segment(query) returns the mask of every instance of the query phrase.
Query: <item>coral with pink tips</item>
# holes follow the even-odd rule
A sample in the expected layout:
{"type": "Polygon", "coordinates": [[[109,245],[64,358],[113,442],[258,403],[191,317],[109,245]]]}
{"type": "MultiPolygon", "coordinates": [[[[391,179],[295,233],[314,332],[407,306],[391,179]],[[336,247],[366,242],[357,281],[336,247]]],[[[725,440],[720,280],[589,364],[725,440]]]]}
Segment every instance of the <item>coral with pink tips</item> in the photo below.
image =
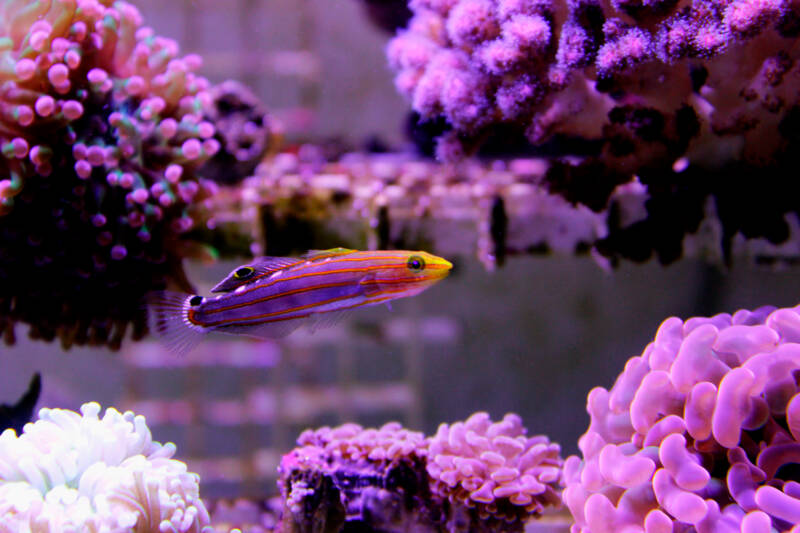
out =
{"type": "MultiPolygon", "coordinates": [[[[471,151],[492,128],[502,122],[518,124],[535,144],[555,134],[576,135],[589,139],[607,139],[608,114],[618,105],[632,104],[643,109],[654,108],[667,120],[683,105],[689,105],[710,130],[702,135],[756,138],[753,134],[775,126],[771,114],[781,115],[798,103],[789,84],[776,79],[762,95],[738,94],[752,85],[763,85],[768,78],[758,71],[778,52],[792,58],[787,68],[793,68],[797,13],[789,2],[748,0],[639,3],[623,1],[601,3],[590,0],[550,1],[518,0],[454,0],[446,2],[411,2],[414,17],[386,49],[399,91],[408,97],[416,111],[428,118],[443,116],[454,129],[441,142],[457,139],[471,151]],[[522,78],[532,90],[532,96],[512,109],[503,104],[505,87],[522,78]],[[471,82],[458,91],[430,80],[450,78],[454,56],[458,57],[458,71],[471,82]],[[465,120],[460,114],[466,94],[471,102],[481,102],[480,119],[465,120]],[[723,131],[725,121],[736,121],[737,132],[723,131]],[[768,110],[768,100],[777,100],[780,110],[768,110]],[[744,51],[749,55],[745,65],[739,59],[744,51]]],[[[654,162],[645,145],[632,147],[640,163],[654,162]]],[[[780,148],[772,142],[760,149],[769,154],[780,148]]],[[[630,141],[639,145],[644,140],[633,135],[630,141]]],[[[440,147],[440,156],[446,156],[447,147],[440,147]]]]}
{"type": "Polygon", "coordinates": [[[214,184],[201,179],[197,170],[220,149],[213,124],[206,119],[213,100],[207,80],[196,73],[202,61],[195,55],[180,57],[176,41],[158,36],[143,24],[137,8],[123,1],[99,0],[9,1],[0,4],[0,147],[0,328],[7,342],[13,342],[15,321],[31,324],[30,336],[49,340],[59,336],[64,346],[88,343],[118,346],[131,321],[137,338],[146,330],[140,299],[146,291],[163,287],[168,280],[187,286],[179,263],[184,256],[206,252],[182,237],[203,218],[203,202],[214,190],[214,184]],[[19,281],[37,279],[35,287],[19,281]]]}
{"type": "Polygon", "coordinates": [[[564,464],[565,489],[562,497],[575,519],[574,533],[601,533],[624,530],[658,533],[666,531],[741,532],[797,531],[800,520],[800,492],[794,468],[800,460],[800,343],[800,308],[764,308],[684,321],[674,317],[665,321],[642,355],[630,359],[612,389],[596,388],[588,396],[587,409],[592,419],[588,430],[578,442],[583,457],[570,456],[564,464]]]}
{"type": "Polygon", "coordinates": [[[708,0],[642,2],[625,0],[453,0],[445,2],[411,2],[414,16],[386,48],[397,88],[421,117],[414,130],[436,138],[436,156],[445,161],[459,160],[487,146],[486,156],[499,149],[547,157],[553,162],[541,185],[571,201],[599,211],[609,207],[614,187],[635,181],[645,186],[649,198],[645,219],[621,228],[597,249],[614,263],[621,257],[641,261],[656,255],[665,264],[682,256],[684,236],[697,232],[701,219],[721,219],[720,243],[725,260],[730,262],[732,242],[739,235],[749,239],[763,238],[775,244],[792,239],[791,226],[800,211],[794,179],[800,144],[800,56],[797,5],[783,0],[708,0]],[[754,186],[756,176],[769,176],[770,184],[762,189],[754,186]]]}
{"type": "Polygon", "coordinates": [[[355,423],[306,431],[297,439],[299,446],[283,457],[280,468],[282,493],[285,503],[284,526],[295,529],[323,523],[331,531],[348,523],[365,525],[375,530],[452,531],[522,531],[525,521],[542,513],[544,509],[560,506],[561,463],[559,446],[543,436],[528,437],[519,417],[509,413],[500,421],[494,423],[486,412],[479,412],[463,422],[441,425],[435,436],[426,438],[421,433],[410,431],[393,422],[378,429],[365,429],[355,423]]]}
{"type": "Polygon", "coordinates": [[[433,491],[454,503],[476,508],[480,516],[485,519],[492,517],[511,523],[522,520],[529,515],[541,513],[545,507],[558,505],[560,501],[557,489],[560,480],[562,463],[559,444],[552,443],[543,435],[528,437],[519,416],[509,413],[500,421],[493,423],[486,412],[473,413],[466,421],[452,424],[442,424],[429,442],[427,471],[433,480],[433,491]]]}

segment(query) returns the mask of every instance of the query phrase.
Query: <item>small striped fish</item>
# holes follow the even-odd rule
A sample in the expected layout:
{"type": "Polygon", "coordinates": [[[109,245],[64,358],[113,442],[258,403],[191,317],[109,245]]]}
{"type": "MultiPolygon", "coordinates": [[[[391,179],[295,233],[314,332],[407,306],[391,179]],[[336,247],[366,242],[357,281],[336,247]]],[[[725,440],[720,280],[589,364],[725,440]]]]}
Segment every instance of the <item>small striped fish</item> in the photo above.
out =
{"type": "Polygon", "coordinates": [[[341,248],[313,251],[300,258],[264,257],[235,269],[211,290],[219,295],[212,297],[165,292],[155,293],[149,297],[151,329],[162,338],[170,350],[178,354],[186,354],[208,333],[214,331],[268,338],[283,337],[305,323],[314,329],[335,324],[342,315],[355,308],[386,303],[391,300],[416,295],[448,275],[453,264],[444,259],[422,251],[358,251],[341,248]]]}

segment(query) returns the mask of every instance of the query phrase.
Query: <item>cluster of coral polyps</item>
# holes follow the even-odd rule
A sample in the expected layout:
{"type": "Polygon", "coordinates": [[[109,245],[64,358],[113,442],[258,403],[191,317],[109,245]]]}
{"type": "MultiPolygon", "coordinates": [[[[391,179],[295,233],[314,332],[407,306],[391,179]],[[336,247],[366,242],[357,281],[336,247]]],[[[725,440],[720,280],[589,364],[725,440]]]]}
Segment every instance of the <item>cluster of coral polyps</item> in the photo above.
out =
{"type": "Polygon", "coordinates": [[[355,424],[304,432],[298,439],[299,447],[283,457],[279,468],[281,489],[285,504],[283,525],[290,530],[304,531],[313,524],[334,532],[347,524],[360,524],[373,530],[454,531],[521,531],[526,520],[539,514],[547,507],[560,505],[558,490],[561,477],[560,447],[543,436],[529,437],[518,416],[510,414],[494,424],[486,413],[476,413],[466,421],[442,425],[436,435],[428,439],[393,422],[378,429],[365,429],[355,424]]]}
{"type": "Polygon", "coordinates": [[[22,434],[17,436],[11,428],[0,434],[0,532],[34,531],[44,533],[123,531],[143,533],[198,533],[211,531],[209,515],[199,496],[198,476],[187,472],[185,464],[171,458],[175,452],[175,445],[154,442],[142,416],[136,416],[130,411],[122,414],[111,407],[99,418],[100,406],[94,402],[81,406],[81,413],[60,409],[40,409],[38,420],[25,426],[22,434]]]}
{"type": "Polygon", "coordinates": [[[152,288],[163,288],[168,280],[182,282],[181,258],[199,251],[180,237],[200,220],[203,200],[212,194],[214,185],[198,178],[197,168],[220,149],[213,124],[203,119],[211,103],[207,80],[195,74],[201,60],[196,56],[179,57],[177,44],[143,26],[139,12],[127,2],[107,0],[8,0],[0,3],[0,258],[0,334],[13,343],[15,321],[31,324],[30,336],[50,340],[58,336],[65,346],[84,343],[118,345],[131,321],[136,338],[147,329],[139,298],[152,288]]]}
{"type": "Polygon", "coordinates": [[[461,144],[469,146],[491,127],[501,123],[519,124],[535,144],[555,134],[607,140],[609,156],[651,164],[664,157],[672,162],[680,156],[726,159],[735,154],[750,158],[769,157],[786,141],[783,126],[797,114],[797,40],[800,16],[796,4],[787,0],[702,0],[641,2],[624,0],[605,2],[591,0],[411,0],[414,17],[388,47],[389,62],[397,72],[396,86],[410,99],[415,110],[427,118],[444,117],[454,130],[441,141],[438,152],[444,157],[458,156],[461,144]],[[701,138],[687,151],[687,146],[697,134],[701,138]]]}
{"type": "Polygon", "coordinates": [[[615,187],[637,176],[649,196],[645,221],[623,230],[601,252],[608,256],[643,260],[656,252],[663,263],[681,256],[683,235],[696,232],[709,198],[721,220],[724,256],[731,259],[731,241],[738,235],[781,243],[791,238],[786,216],[800,212],[795,168],[800,164],[800,46],[800,7],[790,0],[687,0],[683,1],[587,0],[412,0],[413,18],[390,44],[387,51],[398,88],[433,129],[446,123],[438,144],[438,155],[445,160],[460,159],[494,134],[504,144],[514,144],[508,133],[527,136],[530,151],[562,157],[545,176],[544,185],[570,200],[601,210],[615,187]]]}
{"type": "Polygon", "coordinates": [[[564,464],[565,489],[562,497],[575,519],[575,533],[610,533],[616,531],[643,531],[650,533],[677,531],[766,533],[772,531],[800,531],[800,483],[797,473],[800,451],[800,307],[780,309],[764,308],[683,321],[673,317],[665,321],[642,355],[630,359],[611,390],[596,388],[588,395],[589,429],[578,442],[583,458],[569,457],[564,464]]]}

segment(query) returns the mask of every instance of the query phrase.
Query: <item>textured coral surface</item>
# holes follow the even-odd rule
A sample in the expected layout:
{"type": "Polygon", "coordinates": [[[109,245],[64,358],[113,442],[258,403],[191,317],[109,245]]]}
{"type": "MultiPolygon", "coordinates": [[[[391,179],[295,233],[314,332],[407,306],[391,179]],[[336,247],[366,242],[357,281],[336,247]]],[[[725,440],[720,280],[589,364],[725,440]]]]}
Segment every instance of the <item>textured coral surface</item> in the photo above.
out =
{"type": "Polygon", "coordinates": [[[117,531],[198,533],[208,529],[210,518],[198,493],[198,476],[187,472],[186,464],[170,458],[175,454],[175,445],[154,442],[142,416],[136,416],[130,411],[122,414],[111,407],[99,418],[100,406],[94,402],[81,406],[81,413],[60,409],[40,409],[38,420],[25,426],[19,437],[10,429],[0,434],[0,531],[11,533],[34,531],[44,533],[117,531]]]}
{"type": "Polygon", "coordinates": [[[654,533],[674,531],[766,533],[772,531],[800,532],[800,477],[797,466],[800,461],[800,307],[779,309],[767,307],[683,321],[674,317],[665,321],[641,356],[632,357],[610,391],[599,387],[589,392],[587,409],[592,419],[588,430],[578,442],[583,457],[568,457],[563,468],[567,487],[562,495],[575,520],[573,532],[610,533],[616,531],[644,531],[654,533]]]}
{"type": "Polygon", "coordinates": [[[281,486],[286,508],[284,525],[301,530],[325,516],[326,530],[335,531],[344,524],[360,524],[380,531],[521,531],[526,520],[541,513],[545,507],[559,506],[560,502],[557,492],[561,478],[560,448],[543,436],[528,437],[519,417],[510,413],[494,424],[487,413],[476,413],[466,421],[442,425],[435,436],[428,438],[392,422],[378,429],[365,429],[355,424],[304,432],[297,441],[300,446],[285,456],[281,463],[281,486]]]}
{"type": "Polygon", "coordinates": [[[476,140],[488,128],[503,122],[519,124],[536,144],[555,134],[610,140],[608,156],[652,162],[685,153],[690,139],[699,134],[706,142],[716,138],[716,147],[701,143],[687,153],[712,157],[734,154],[755,159],[773,154],[783,141],[777,125],[796,111],[796,41],[799,26],[795,4],[786,0],[701,0],[638,2],[625,0],[599,2],[592,0],[411,0],[414,17],[388,48],[389,62],[397,72],[396,85],[411,101],[414,109],[426,117],[444,116],[455,131],[440,144],[440,155],[457,155],[458,145],[476,140]]]}
{"type": "Polygon", "coordinates": [[[792,0],[669,0],[646,2],[626,0],[413,0],[414,17],[386,49],[397,87],[432,129],[440,131],[437,154],[445,160],[461,159],[488,139],[510,146],[523,134],[533,146],[526,150],[556,159],[543,181],[551,191],[596,210],[604,208],[614,188],[636,176],[649,195],[645,219],[615,232],[599,250],[605,257],[646,260],[655,252],[664,264],[682,256],[682,238],[697,230],[709,200],[722,222],[721,245],[728,261],[735,235],[781,243],[791,238],[787,214],[795,221],[800,210],[796,180],[800,135],[800,67],[797,62],[800,9],[792,0]]]}
{"type": "Polygon", "coordinates": [[[181,281],[180,259],[196,250],[179,238],[197,222],[202,202],[214,189],[198,177],[195,169],[220,149],[213,124],[202,119],[211,102],[207,80],[195,74],[201,60],[196,56],[179,57],[177,44],[143,26],[139,12],[127,2],[107,0],[6,0],[0,3],[0,268],[0,332],[12,343],[16,321],[31,324],[31,337],[49,339],[59,336],[63,344],[104,343],[118,347],[128,324],[134,322],[134,337],[142,336],[145,326],[139,300],[147,290],[164,286],[168,279],[181,281]]]}

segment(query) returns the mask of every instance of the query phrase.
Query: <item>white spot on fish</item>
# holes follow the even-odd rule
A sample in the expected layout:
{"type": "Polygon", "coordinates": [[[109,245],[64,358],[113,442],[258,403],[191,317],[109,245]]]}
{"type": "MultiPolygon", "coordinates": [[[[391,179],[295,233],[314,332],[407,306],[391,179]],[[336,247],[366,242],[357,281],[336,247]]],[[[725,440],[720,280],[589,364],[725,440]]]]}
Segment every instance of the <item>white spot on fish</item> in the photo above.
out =
{"type": "MultiPolygon", "coordinates": [[[[241,285],[234,290],[235,293],[239,293],[243,292],[246,288],[246,285],[241,285]]],[[[218,298],[222,297],[220,296],[216,297],[218,298]]]]}

